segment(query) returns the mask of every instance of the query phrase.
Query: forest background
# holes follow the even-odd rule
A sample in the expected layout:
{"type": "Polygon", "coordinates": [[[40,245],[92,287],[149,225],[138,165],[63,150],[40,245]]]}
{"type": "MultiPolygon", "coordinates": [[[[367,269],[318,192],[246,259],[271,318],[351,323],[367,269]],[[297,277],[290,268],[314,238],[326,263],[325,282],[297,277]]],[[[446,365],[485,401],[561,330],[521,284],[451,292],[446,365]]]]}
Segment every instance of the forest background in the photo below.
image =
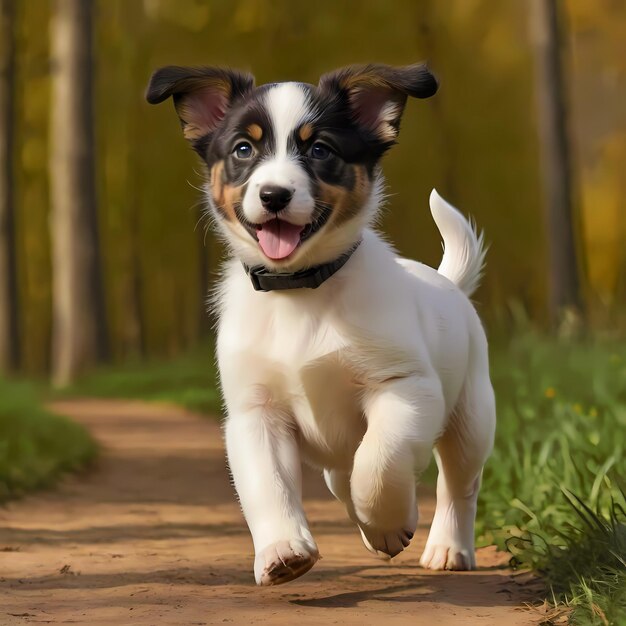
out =
{"type": "MultiPolygon", "coordinates": [[[[432,187],[477,220],[489,243],[488,270],[477,300],[487,324],[523,315],[544,328],[555,318],[550,295],[550,232],[546,215],[546,187],[537,45],[529,3],[522,0],[499,3],[477,0],[324,1],[317,3],[259,0],[216,1],[109,0],[97,3],[93,20],[93,111],[94,195],[99,236],[106,348],[102,353],[115,362],[147,356],[171,356],[193,345],[211,329],[205,310],[206,292],[215,279],[223,252],[201,219],[203,170],[183,139],[172,106],[150,107],[142,96],[151,71],[164,64],[225,65],[253,71],[259,83],[293,79],[315,83],[322,73],[344,64],[373,61],[400,64],[426,59],[440,81],[440,92],[430,101],[408,102],[398,145],[384,160],[389,196],[381,227],[402,254],[436,265],[441,255],[440,240],[428,211],[427,198],[432,187]]],[[[623,329],[626,291],[626,178],[623,171],[626,158],[626,4],[616,1],[569,0],[563,4],[562,30],[564,113],[571,169],[572,219],[582,315],[596,329],[623,329]]],[[[20,369],[29,374],[45,374],[50,370],[53,341],[53,272],[51,236],[53,107],[55,66],[51,53],[51,2],[37,0],[15,3],[13,161],[17,301],[20,369]]],[[[78,132],[70,126],[61,133],[78,132]]]]}

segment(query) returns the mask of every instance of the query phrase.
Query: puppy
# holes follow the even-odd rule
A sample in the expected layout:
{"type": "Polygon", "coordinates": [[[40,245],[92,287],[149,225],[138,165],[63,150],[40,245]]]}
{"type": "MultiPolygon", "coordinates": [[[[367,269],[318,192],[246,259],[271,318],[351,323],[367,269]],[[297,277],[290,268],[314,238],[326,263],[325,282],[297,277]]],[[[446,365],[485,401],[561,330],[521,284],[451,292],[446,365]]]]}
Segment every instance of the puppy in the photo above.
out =
{"type": "Polygon", "coordinates": [[[229,465],[256,551],[254,574],[259,586],[287,582],[309,571],[319,556],[303,510],[301,494],[301,460],[322,469],[328,489],[345,505],[368,550],[392,558],[408,546],[417,526],[416,479],[428,464],[434,446],[439,471],[436,511],[421,563],[426,569],[474,569],[474,521],[482,467],[492,448],[495,425],[495,402],[489,375],[486,337],[469,297],[478,285],[484,259],[482,240],[465,218],[432,190],[430,209],[444,241],[444,255],[438,270],[399,256],[373,229],[383,192],[380,159],[395,142],[407,97],[426,98],[435,94],[438,82],[424,65],[398,67],[369,65],[344,68],[323,76],[317,86],[292,81],[255,87],[252,75],[208,67],[165,67],[152,74],[146,97],[153,105],[172,97],[186,138],[207,166],[207,205],[231,252],[218,293],[219,328],[217,350],[221,384],[227,410],[225,436],[229,465]]]}

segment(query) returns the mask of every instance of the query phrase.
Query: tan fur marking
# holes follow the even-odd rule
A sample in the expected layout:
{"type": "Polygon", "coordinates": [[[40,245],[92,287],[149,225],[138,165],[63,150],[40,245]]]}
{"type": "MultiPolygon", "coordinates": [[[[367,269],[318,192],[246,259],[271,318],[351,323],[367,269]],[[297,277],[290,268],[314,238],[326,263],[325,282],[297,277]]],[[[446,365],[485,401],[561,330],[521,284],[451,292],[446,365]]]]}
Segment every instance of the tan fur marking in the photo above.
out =
{"type": "Polygon", "coordinates": [[[313,128],[311,124],[307,123],[306,122],[299,130],[299,135],[300,139],[304,142],[306,141],[312,136],[313,132],[313,128]]]}
{"type": "Polygon", "coordinates": [[[235,210],[235,203],[241,199],[241,188],[232,186],[224,183],[223,178],[224,165],[223,161],[220,161],[211,168],[210,181],[214,203],[216,208],[223,217],[229,221],[237,221],[235,210]]]}
{"type": "Polygon", "coordinates": [[[186,140],[192,141],[202,137],[206,134],[207,130],[185,120],[191,118],[191,115],[182,104],[178,109],[180,117],[183,121],[183,134],[186,140]]]}
{"type": "Polygon", "coordinates": [[[357,215],[363,209],[371,191],[371,182],[363,165],[353,165],[354,175],[354,184],[352,189],[350,190],[340,186],[330,185],[322,182],[319,184],[320,194],[320,199],[325,203],[333,207],[333,215],[330,219],[334,225],[338,226],[348,221],[357,215]]]}
{"type": "Polygon", "coordinates": [[[234,222],[238,222],[238,220],[235,209],[236,204],[240,202],[242,198],[242,187],[225,184],[223,187],[223,203],[224,211],[227,216],[227,219],[234,222]]]}
{"type": "Polygon", "coordinates": [[[246,129],[250,137],[255,141],[260,141],[263,136],[263,129],[257,124],[250,124],[246,129]]]}
{"type": "Polygon", "coordinates": [[[335,215],[341,211],[344,197],[346,193],[345,189],[339,186],[332,185],[319,181],[319,191],[320,189],[319,197],[325,206],[333,207],[332,208],[335,215]]]}
{"type": "Polygon", "coordinates": [[[220,161],[211,168],[210,175],[210,183],[212,195],[215,207],[222,217],[230,222],[238,223],[235,207],[241,201],[243,188],[240,186],[234,186],[224,182],[223,178],[224,166],[223,161],[220,161]]]}
{"type": "Polygon", "coordinates": [[[221,207],[223,191],[223,183],[222,178],[224,165],[223,161],[219,161],[211,167],[210,176],[210,184],[211,186],[213,199],[217,207],[221,207]]]}
{"type": "Polygon", "coordinates": [[[392,125],[387,122],[382,122],[378,129],[377,133],[381,140],[386,141],[386,142],[395,140],[398,134],[396,129],[392,125]]]}
{"type": "Polygon", "coordinates": [[[357,74],[355,75],[347,76],[342,83],[342,86],[350,90],[366,88],[375,88],[388,89],[390,84],[377,74],[357,74]]]}
{"type": "Polygon", "coordinates": [[[217,197],[221,195],[221,191],[222,179],[224,167],[224,162],[220,160],[213,165],[211,169],[210,175],[210,179],[211,183],[214,187],[214,193],[217,197]]]}

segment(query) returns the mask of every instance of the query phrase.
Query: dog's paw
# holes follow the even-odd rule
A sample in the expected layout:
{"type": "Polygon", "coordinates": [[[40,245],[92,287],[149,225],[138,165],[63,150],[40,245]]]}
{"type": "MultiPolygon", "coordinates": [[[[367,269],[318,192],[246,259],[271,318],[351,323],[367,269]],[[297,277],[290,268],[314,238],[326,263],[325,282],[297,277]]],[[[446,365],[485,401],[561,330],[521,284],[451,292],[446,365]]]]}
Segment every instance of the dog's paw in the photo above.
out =
{"type": "Polygon", "coordinates": [[[372,553],[385,559],[393,558],[407,547],[413,537],[414,531],[408,528],[397,530],[399,531],[380,531],[374,528],[365,526],[359,526],[363,542],[366,548],[372,553]]]}
{"type": "Polygon", "coordinates": [[[448,544],[444,543],[427,543],[424,551],[420,559],[420,565],[425,568],[436,570],[452,570],[456,571],[471,570],[476,568],[474,550],[463,547],[452,542],[448,544]]]}
{"type": "Polygon", "coordinates": [[[418,518],[417,508],[414,500],[409,507],[409,516],[404,510],[394,511],[395,515],[391,515],[389,510],[359,508],[356,513],[357,521],[365,547],[374,554],[385,559],[392,558],[408,547],[416,530],[418,518]]]}
{"type": "Polygon", "coordinates": [[[285,583],[301,576],[311,569],[318,559],[319,555],[317,548],[306,543],[302,540],[283,540],[266,547],[256,556],[254,568],[256,583],[261,586],[270,586],[285,583]]]}

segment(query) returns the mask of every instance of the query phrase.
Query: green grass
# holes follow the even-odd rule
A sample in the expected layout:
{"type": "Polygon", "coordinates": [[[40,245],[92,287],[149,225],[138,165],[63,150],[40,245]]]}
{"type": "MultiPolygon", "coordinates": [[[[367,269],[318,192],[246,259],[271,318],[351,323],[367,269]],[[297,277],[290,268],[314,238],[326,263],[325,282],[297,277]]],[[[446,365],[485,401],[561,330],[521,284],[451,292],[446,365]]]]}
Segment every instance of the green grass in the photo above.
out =
{"type": "Polygon", "coordinates": [[[547,533],[530,533],[525,537],[512,540],[518,559],[532,564],[548,584],[553,594],[571,608],[570,623],[577,624],[619,625],[626,623],[626,512],[624,508],[624,497],[621,493],[618,500],[613,502],[608,513],[601,514],[593,510],[579,498],[567,491],[562,490],[574,514],[574,521],[562,523],[560,528],[547,528],[547,533]],[[559,539],[550,541],[545,538],[554,533],[559,539]]]}
{"type": "Polygon", "coordinates": [[[93,458],[96,452],[96,446],[85,429],[67,419],[50,413],[42,408],[34,386],[23,382],[10,382],[0,379],[0,502],[19,496],[27,491],[50,485],[64,472],[78,469],[93,458]]]}
{"type": "MultiPolygon", "coordinates": [[[[18,496],[24,492],[51,484],[61,473],[79,468],[95,455],[96,448],[88,433],[74,422],[52,414],[41,408],[39,395],[44,386],[22,382],[0,380],[0,502],[18,496]]],[[[72,387],[61,392],[48,392],[50,397],[86,396],[108,398],[124,398],[171,402],[203,413],[219,413],[221,409],[220,397],[216,387],[213,347],[206,344],[189,353],[170,361],[159,360],[129,363],[125,365],[101,369],[85,377],[72,387]]]]}
{"type": "Polygon", "coordinates": [[[504,346],[492,350],[492,373],[498,405],[498,427],[494,452],[485,470],[479,504],[478,532],[482,543],[494,542],[510,550],[519,564],[532,568],[542,574],[555,599],[566,603],[572,608],[571,621],[575,624],[626,624],[626,579],[624,563],[626,559],[624,501],[619,482],[624,475],[624,450],[626,439],[626,343],[613,341],[569,342],[548,339],[530,332],[521,334],[504,346]]]}
{"type": "MultiPolygon", "coordinates": [[[[517,564],[539,571],[550,588],[550,598],[571,612],[572,624],[626,625],[624,560],[626,525],[623,497],[617,479],[624,476],[624,449],[626,445],[626,342],[604,340],[567,342],[519,329],[508,338],[492,342],[492,374],[498,406],[498,425],[494,452],[484,472],[477,527],[480,544],[495,543],[510,551],[517,564]]],[[[201,412],[218,413],[221,407],[216,385],[212,346],[202,346],[193,352],[169,362],[157,361],[101,370],[79,382],[69,393],[105,397],[120,397],[173,402],[201,412]]]]}
{"type": "Polygon", "coordinates": [[[213,345],[203,344],[191,351],[171,360],[156,359],[145,361],[138,361],[112,367],[102,368],[82,378],[69,388],[57,393],[62,396],[84,396],[106,398],[122,398],[173,403],[191,410],[209,414],[217,414],[221,412],[221,399],[217,387],[213,345]]]}

